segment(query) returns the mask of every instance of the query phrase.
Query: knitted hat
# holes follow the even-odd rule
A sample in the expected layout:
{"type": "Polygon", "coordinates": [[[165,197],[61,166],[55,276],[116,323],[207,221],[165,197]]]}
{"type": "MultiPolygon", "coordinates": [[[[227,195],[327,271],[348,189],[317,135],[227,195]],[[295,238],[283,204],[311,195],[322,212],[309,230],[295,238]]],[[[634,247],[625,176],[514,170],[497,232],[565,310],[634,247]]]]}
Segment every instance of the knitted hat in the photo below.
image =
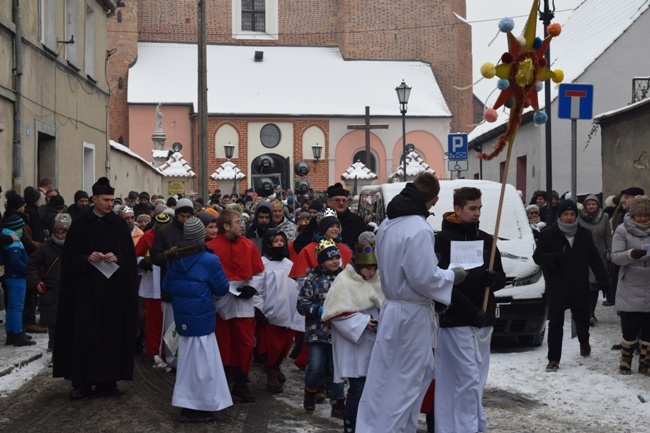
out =
{"type": "Polygon", "coordinates": [[[645,193],[643,189],[638,187],[630,187],[626,189],[621,191],[622,196],[623,195],[630,195],[635,196],[640,195],[644,195],[645,193]]]}
{"type": "Polygon", "coordinates": [[[164,212],[160,212],[154,219],[154,224],[156,228],[159,228],[170,222],[172,220],[171,216],[164,212]]]}
{"type": "Polygon", "coordinates": [[[583,204],[586,204],[587,201],[592,200],[596,201],[599,207],[600,207],[600,200],[596,195],[592,194],[590,194],[583,200],[583,204]]]}
{"type": "Polygon", "coordinates": [[[26,203],[22,196],[18,194],[13,190],[9,190],[6,194],[6,207],[9,209],[17,210],[23,207],[26,203]]]}
{"type": "Polygon", "coordinates": [[[24,189],[24,198],[27,203],[34,204],[41,198],[41,195],[39,191],[35,188],[31,186],[29,186],[24,189]]]}
{"type": "Polygon", "coordinates": [[[143,199],[150,200],[150,196],[146,191],[145,193],[144,191],[139,194],[138,198],[143,199]]]}
{"type": "Polygon", "coordinates": [[[128,195],[128,199],[131,201],[138,199],[139,194],[135,191],[130,191],[128,195]]]}
{"type": "Polygon", "coordinates": [[[309,209],[315,210],[318,212],[320,212],[322,210],[323,206],[322,202],[319,200],[315,200],[309,204],[309,209]]]}
{"type": "Polygon", "coordinates": [[[111,187],[109,179],[105,177],[100,177],[97,181],[92,187],[92,191],[94,196],[103,195],[114,195],[115,189],[111,187]]]}
{"type": "Polygon", "coordinates": [[[154,209],[154,217],[159,214],[163,212],[166,208],[167,210],[167,206],[163,205],[156,205],[154,209]]]}
{"type": "Polygon", "coordinates": [[[15,231],[21,229],[25,224],[24,220],[19,216],[16,214],[11,214],[7,219],[4,224],[4,227],[10,230],[15,231]]]}
{"type": "Polygon", "coordinates": [[[169,207],[175,207],[177,204],[177,200],[173,197],[169,197],[166,202],[166,205],[169,207]]]}
{"type": "Polygon", "coordinates": [[[343,196],[348,197],[350,193],[349,191],[344,189],[342,183],[338,182],[333,185],[329,186],[327,189],[327,194],[328,198],[336,197],[339,196],[343,196]]]}
{"type": "Polygon", "coordinates": [[[559,199],[560,197],[557,191],[553,190],[551,195],[553,199],[554,198],[559,199]]]}
{"type": "Polygon", "coordinates": [[[631,201],[629,209],[629,214],[632,216],[641,214],[650,215],[650,198],[645,195],[638,195],[631,201]]]}
{"type": "Polygon", "coordinates": [[[341,254],[335,242],[328,239],[322,239],[318,244],[315,249],[315,253],[317,257],[318,263],[321,264],[330,259],[334,257],[341,257],[341,254]]]}
{"type": "Polygon", "coordinates": [[[181,213],[192,213],[192,215],[194,211],[194,207],[192,201],[186,198],[183,198],[179,200],[178,199],[177,204],[175,210],[175,214],[177,215],[181,213]]]}
{"type": "Polygon", "coordinates": [[[373,232],[362,232],[360,235],[355,246],[354,257],[354,262],[357,267],[372,266],[377,266],[377,260],[375,254],[375,248],[376,238],[373,232]]]}
{"type": "Polygon", "coordinates": [[[324,235],[326,232],[332,225],[337,224],[341,229],[341,225],[336,215],[336,213],[333,209],[329,208],[324,208],[319,215],[318,224],[318,234],[324,235]]]}
{"type": "Polygon", "coordinates": [[[76,203],[83,198],[89,198],[88,194],[84,191],[82,190],[78,190],[74,195],[74,203],[76,203]]]}
{"type": "Polygon", "coordinates": [[[203,223],[205,227],[212,222],[216,222],[217,220],[217,216],[216,216],[210,212],[206,211],[201,211],[195,216],[203,223]]]}
{"type": "Polygon", "coordinates": [[[151,221],[151,217],[147,214],[140,214],[136,219],[136,221],[141,228],[147,226],[151,221]]]}
{"type": "Polygon", "coordinates": [[[69,230],[72,220],[70,215],[66,213],[61,213],[56,216],[55,219],[53,227],[54,232],[55,232],[59,229],[69,230]]]}
{"type": "Polygon", "coordinates": [[[198,217],[189,217],[186,221],[183,226],[183,240],[186,241],[197,242],[201,243],[205,240],[206,234],[205,226],[198,217]]]}
{"type": "Polygon", "coordinates": [[[532,210],[538,211],[539,213],[539,207],[537,205],[533,204],[526,206],[526,208],[525,209],[527,214],[532,210]]]}
{"type": "Polygon", "coordinates": [[[56,195],[51,198],[49,203],[51,207],[52,207],[57,210],[62,210],[65,206],[64,198],[60,195],[56,195]]]}
{"type": "Polygon", "coordinates": [[[614,200],[615,196],[611,195],[605,199],[605,207],[612,207],[614,204],[614,200]]]}
{"type": "Polygon", "coordinates": [[[559,217],[566,211],[572,211],[576,212],[576,215],[578,213],[578,209],[576,203],[572,200],[564,200],[558,204],[558,217],[559,217]]]}
{"type": "Polygon", "coordinates": [[[173,218],[175,217],[175,210],[171,208],[166,208],[161,212],[173,218]]]}

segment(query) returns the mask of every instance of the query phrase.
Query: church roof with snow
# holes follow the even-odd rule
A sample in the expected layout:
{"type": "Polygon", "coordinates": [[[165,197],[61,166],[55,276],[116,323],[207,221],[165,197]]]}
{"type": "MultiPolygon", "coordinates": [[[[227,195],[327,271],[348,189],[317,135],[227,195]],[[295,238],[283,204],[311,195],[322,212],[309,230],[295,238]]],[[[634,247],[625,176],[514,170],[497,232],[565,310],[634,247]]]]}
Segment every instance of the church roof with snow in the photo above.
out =
{"type": "Polygon", "coordinates": [[[359,179],[377,179],[378,176],[360,161],[354,163],[341,175],[342,179],[347,180],[349,179],[352,180],[356,178],[359,179]]]}
{"type": "MultiPolygon", "coordinates": [[[[423,159],[417,152],[411,151],[406,157],[406,168],[407,176],[415,176],[420,173],[425,171],[430,173],[435,174],[435,172],[423,159]]],[[[404,165],[400,164],[396,171],[389,177],[391,181],[396,178],[403,178],[403,166],[404,165]]]]}
{"type": "Polygon", "coordinates": [[[196,177],[196,175],[189,164],[184,158],[180,152],[175,152],[169,157],[165,163],[161,165],[158,169],[164,176],[169,177],[196,177]]]}
{"type": "Polygon", "coordinates": [[[239,180],[245,177],[244,173],[233,163],[230,161],[226,161],[219,166],[216,171],[209,176],[214,180],[230,180],[235,179],[239,180]]]}
{"type": "MultiPolygon", "coordinates": [[[[452,117],[429,64],[419,61],[345,60],[337,47],[238,46],[231,45],[207,45],[208,109],[209,114],[234,115],[260,115],[295,116],[310,115],[337,116],[358,115],[361,106],[370,106],[374,116],[400,116],[399,105],[395,89],[403,80],[413,88],[408,105],[408,117],[452,117]],[[263,51],[263,61],[254,61],[255,51],[263,51]]],[[[140,42],[138,46],[137,62],[129,71],[128,104],[192,104],[197,109],[197,46],[192,44],[140,42]]]]}
{"type": "MultiPolygon", "coordinates": [[[[620,0],[613,3],[611,0],[585,0],[574,11],[563,26],[560,36],[552,40],[550,49],[551,55],[550,65],[552,69],[561,69],[564,73],[564,83],[573,83],[608,49],[621,37],[650,6],[650,2],[646,0],[620,0]]],[[[508,113],[502,109],[498,109],[499,116],[497,121],[492,123],[485,122],[476,127],[468,136],[472,140],[508,122],[508,113]]],[[[555,100],[558,95],[558,85],[551,84],[551,101],[555,100]]],[[[540,110],[545,105],[544,92],[542,89],[539,93],[540,110]]],[[[487,107],[492,106],[497,95],[496,91],[491,101],[487,101],[487,107]]],[[[479,64],[495,59],[473,59],[479,64]]],[[[538,25],[537,30],[540,35],[543,31],[543,25],[538,25]]],[[[496,78],[494,82],[496,89],[496,78]]]]}

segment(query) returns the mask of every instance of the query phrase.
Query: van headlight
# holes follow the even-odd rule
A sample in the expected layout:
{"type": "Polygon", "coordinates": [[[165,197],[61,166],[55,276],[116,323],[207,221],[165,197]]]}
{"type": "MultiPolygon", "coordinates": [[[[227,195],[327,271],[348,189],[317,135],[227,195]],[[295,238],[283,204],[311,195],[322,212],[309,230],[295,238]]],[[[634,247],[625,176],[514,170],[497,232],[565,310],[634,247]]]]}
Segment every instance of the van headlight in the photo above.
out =
{"type": "Polygon", "coordinates": [[[513,283],[513,286],[521,286],[530,285],[538,282],[542,276],[542,272],[541,268],[537,265],[535,272],[527,276],[520,278],[516,278],[513,283]]]}

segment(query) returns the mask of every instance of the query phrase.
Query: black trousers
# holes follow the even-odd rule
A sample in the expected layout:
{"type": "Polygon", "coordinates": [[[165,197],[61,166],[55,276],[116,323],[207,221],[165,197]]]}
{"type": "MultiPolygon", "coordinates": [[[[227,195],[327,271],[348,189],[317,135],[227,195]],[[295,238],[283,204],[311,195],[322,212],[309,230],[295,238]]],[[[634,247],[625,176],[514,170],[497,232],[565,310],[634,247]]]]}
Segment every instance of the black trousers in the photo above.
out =
{"type": "Polygon", "coordinates": [[[629,341],[636,341],[638,336],[641,341],[650,342],[650,313],[644,312],[620,312],[622,335],[623,333],[623,339],[629,341]]]}
{"type": "MultiPolygon", "coordinates": [[[[561,358],[565,310],[549,310],[548,315],[548,360],[554,360],[559,362],[561,358]]],[[[580,343],[589,343],[589,323],[590,313],[588,309],[579,310],[571,309],[572,316],[576,326],[577,336],[580,343]]]]}

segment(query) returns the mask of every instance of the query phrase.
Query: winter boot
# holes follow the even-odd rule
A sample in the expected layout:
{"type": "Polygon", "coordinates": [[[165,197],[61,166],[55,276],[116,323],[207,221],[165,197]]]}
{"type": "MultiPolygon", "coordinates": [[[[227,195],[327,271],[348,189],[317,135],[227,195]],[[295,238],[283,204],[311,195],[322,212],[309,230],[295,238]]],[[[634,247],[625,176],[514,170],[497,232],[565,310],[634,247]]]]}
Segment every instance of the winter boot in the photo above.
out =
{"type": "Polygon", "coordinates": [[[273,368],[267,370],[267,390],[273,394],[282,393],[283,391],[283,385],[279,382],[277,370],[273,368]]]}
{"type": "Polygon", "coordinates": [[[32,340],[27,338],[25,333],[24,332],[20,333],[14,334],[13,339],[13,345],[16,347],[28,346],[37,344],[36,343],[36,342],[32,340]]]}
{"type": "Polygon", "coordinates": [[[640,352],[639,365],[638,369],[639,373],[643,374],[650,377],[650,342],[640,341],[640,352]]]}
{"type": "Polygon", "coordinates": [[[355,433],[356,427],[356,421],[357,420],[346,417],[344,419],[344,427],[343,432],[346,433],[355,433]]]}
{"type": "Polygon", "coordinates": [[[632,341],[622,340],[621,345],[621,356],[619,368],[619,373],[627,375],[631,374],[631,366],[633,358],[634,348],[636,344],[636,340],[632,341]]]}
{"type": "Polygon", "coordinates": [[[14,339],[14,333],[9,331],[7,331],[6,336],[6,340],[5,345],[13,345],[14,339]]]}
{"type": "Polygon", "coordinates": [[[345,405],[345,399],[346,398],[342,397],[337,399],[335,404],[333,405],[332,406],[331,413],[331,417],[342,419],[344,419],[345,405]]]}
{"type": "Polygon", "coordinates": [[[280,366],[277,366],[276,368],[278,381],[282,384],[284,384],[286,381],[286,377],[282,371],[281,372],[280,366]]]}
{"type": "Polygon", "coordinates": [[[316,391],[309,390],[308,388],[305,388],[304,392],[304,396],[303,405],[304,409],[311,412],[315,410],[315,403],[316,391]]]}
{"type": "Polygon", "coordinates": [[[433,433],[434,431],[434,413],[432,412],[426,414],[427,433],[433,433]]]}
{"type": "Polygon", "coordinates": [[[240,368],[237,368],[234,374],[234,383],[231,394],[234,396],[239,398],[242,402],[246,403],[255,402],[255,398],[248,387],[248,375],[244,373],[240,368]]]}

